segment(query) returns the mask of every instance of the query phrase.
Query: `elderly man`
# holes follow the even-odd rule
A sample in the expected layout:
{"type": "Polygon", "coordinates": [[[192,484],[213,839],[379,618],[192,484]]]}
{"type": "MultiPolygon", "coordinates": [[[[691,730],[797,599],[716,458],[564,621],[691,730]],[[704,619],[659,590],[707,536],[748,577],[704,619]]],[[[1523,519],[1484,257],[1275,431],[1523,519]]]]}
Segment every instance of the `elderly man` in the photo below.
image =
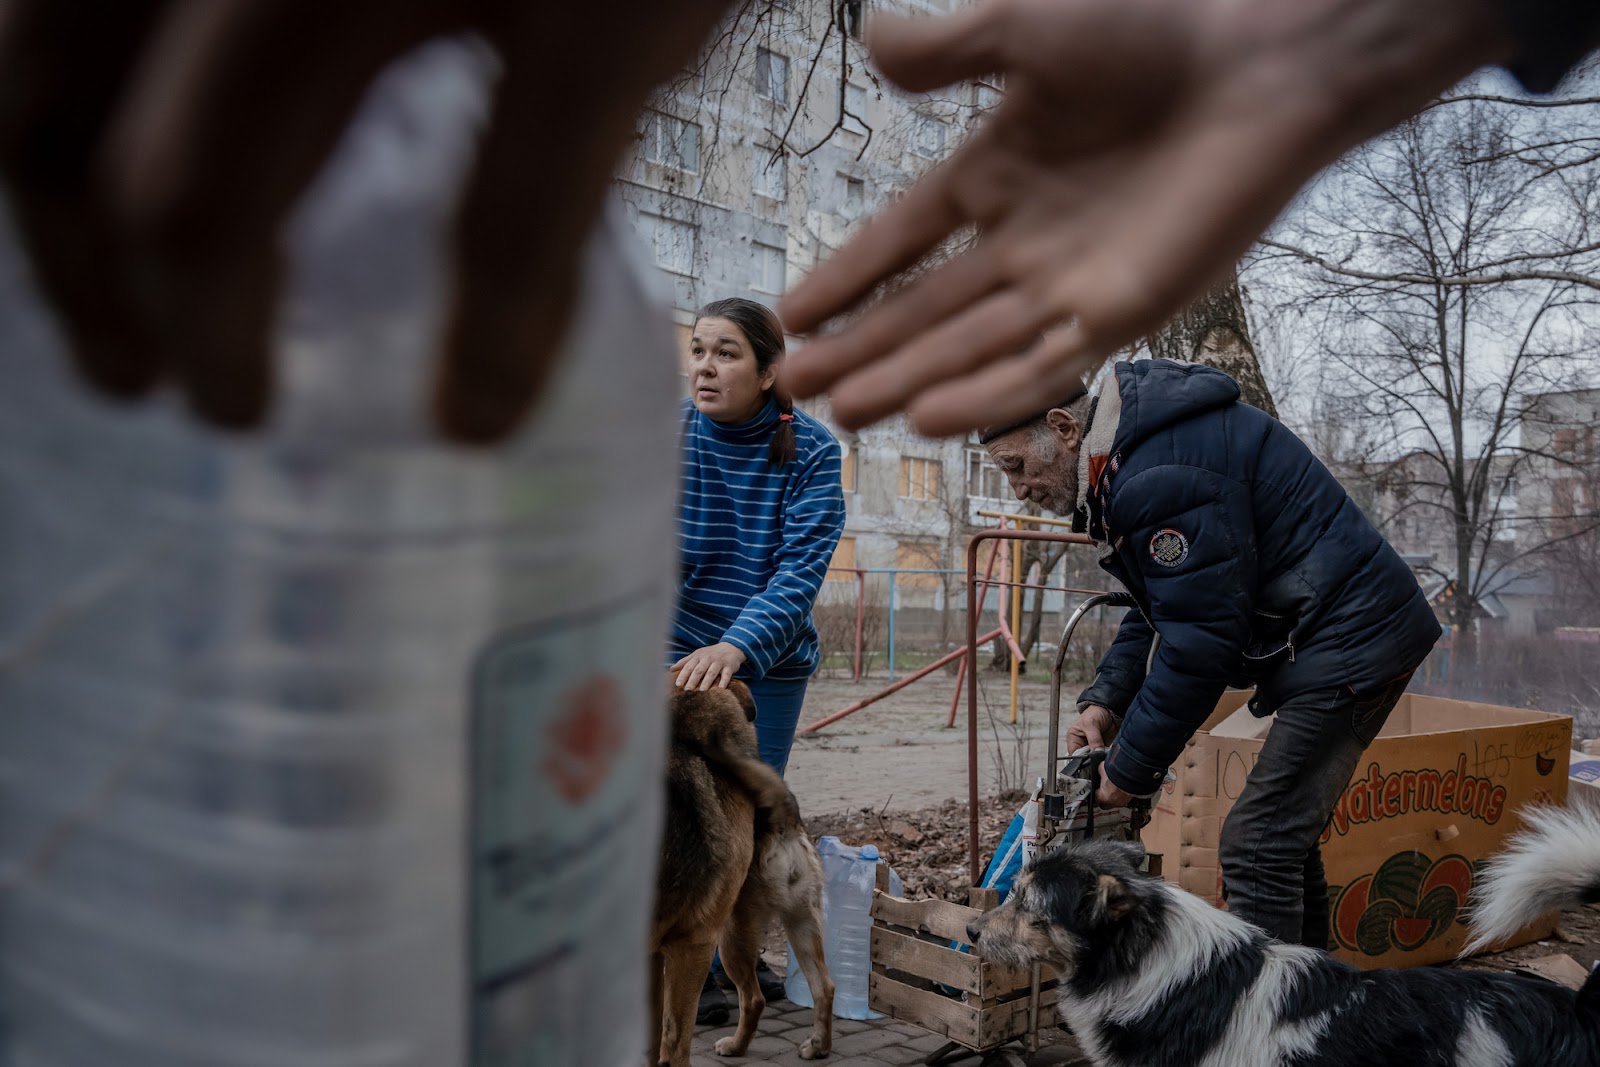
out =
{"type": "Polygon", "coordinates": [[[1080,715],[1068,733],[1069,746],[1110,744],[1099,801],[1111,807],[1152,792],[1228,685],[1254,685],[1253,713],[1278,716],[1243,793],[1222,829],[1220,861],[1229,908],[1284,942],[1328,946],[1328,900],[1318,841],[1335,801],[1441,630],[1409,569],[1304,444],[1274,418],[1240,402],[1236,382],[1213,368],[1161,360],[1117,364],[1114,379],[1097,397],[1076,398],[1017,423],[987,428],[980,437],[1018,496],[1059,514],[1072,514],[1101,547],[1099,563],[1137,599],[1079,701],[1080,715]]]}

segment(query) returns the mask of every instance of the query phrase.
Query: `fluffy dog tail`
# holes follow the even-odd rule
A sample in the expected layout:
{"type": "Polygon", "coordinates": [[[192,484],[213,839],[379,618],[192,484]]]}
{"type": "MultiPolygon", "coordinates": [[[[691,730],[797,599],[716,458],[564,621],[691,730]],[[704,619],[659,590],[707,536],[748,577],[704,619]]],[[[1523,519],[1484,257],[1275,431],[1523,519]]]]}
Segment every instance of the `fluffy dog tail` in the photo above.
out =
{"type": "Polygon", "coordinates": [[[1525,809],[1520,813],[1526,827],[1508,840],[1506,848],[1486,865],[1472,891],[1470,921],[1472,932],[1461,953],[1468,956],[1508,937],[1549,912],[1582,903],[1600,903],[1600,810],[1585,807],[1569,808],[1546,806],[1525,809]]]}

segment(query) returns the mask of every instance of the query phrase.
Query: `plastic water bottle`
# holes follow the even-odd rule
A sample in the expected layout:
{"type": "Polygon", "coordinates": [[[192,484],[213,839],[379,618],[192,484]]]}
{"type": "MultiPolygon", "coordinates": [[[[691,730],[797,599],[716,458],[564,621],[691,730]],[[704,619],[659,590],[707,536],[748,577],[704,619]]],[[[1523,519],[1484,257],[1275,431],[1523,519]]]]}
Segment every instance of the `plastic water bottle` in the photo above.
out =
{"type": "Polygon", "coordinates": [[[92,398],[73,377],[9,234],[0,226],[0,1027],[0,1063],[9,1067],[613,1067],[636,1064],[645,1044],[643,1003],[647,935],[664,749],[660,648],[672,592],[675,384],[670,335],[616,217],[591,237],[566,351],[536,415],[505,448],[475,451],[443,446],[425,414],[443,307],[444,237],[486,95],[487,72],[470,46],[445,43],[414,55],[386,75],[293,225],[274,417],[262,433],[232,438],[196,424],[172,395],[121,408],[92,398]]]}
{"type": "MultiPolygon", "coordinates": [[[[881,1017],[868,1009],[869,977],[871,973],[870,937],[872,922],[870,912],[881,855],[872,843],[856,847],[845,845],[837,837],[823,836],[817,844],[823,868],[824,954],[835,989],[834,1010],[835,1017],[862,1020],[881,1017]]],[[[786,976],[786,994],[791,1001],[807,1008],[814,1005],[804,974],[798,964],[791,945],[786,976]]],[[[899,876],[891,869],[889,876],[890,894],[899,895],[904,891],[899,876]]]]}

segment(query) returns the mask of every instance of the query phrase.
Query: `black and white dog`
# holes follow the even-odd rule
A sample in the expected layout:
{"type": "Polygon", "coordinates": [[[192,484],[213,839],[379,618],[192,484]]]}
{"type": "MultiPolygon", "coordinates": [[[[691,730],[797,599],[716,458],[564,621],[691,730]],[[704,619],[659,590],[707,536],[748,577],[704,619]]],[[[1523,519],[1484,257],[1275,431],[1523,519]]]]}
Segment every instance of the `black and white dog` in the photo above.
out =
{"type": "MultiPolygon", "coordinates": [[[[1593,1067],[1600,1065],[1600,971],[1576,993],[1544,980],[1484,971],[1429,969],[1360,971],[1318,950],[1276,943],[1255,927],[1135,868],[1140,854],[1131,846],[1096,841],[1048,852],[1020,875],[1007,902],[968,927],[973,942],[985,958],[1018,965],[1048,962],[1062,979],[1059,1009],[1092,1062],[1101,1067],[1593,1067]]],[[[1497,942],[1557,907],[1600,901],[1600,814],[1544,807],[1524,812],[1525,828],[1485,870],[1473,895],[1473,934],[1467,952],[1497,942]]]]}

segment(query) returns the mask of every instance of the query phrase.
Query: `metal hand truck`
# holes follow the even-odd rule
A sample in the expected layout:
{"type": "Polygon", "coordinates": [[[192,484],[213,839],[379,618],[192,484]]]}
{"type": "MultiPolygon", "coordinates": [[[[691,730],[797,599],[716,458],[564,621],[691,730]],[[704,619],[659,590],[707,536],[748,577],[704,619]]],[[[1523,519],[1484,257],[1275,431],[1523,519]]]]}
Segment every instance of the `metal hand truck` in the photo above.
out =
{"type": "MultiPolygon", "coordinates": [[[[977,982],[961,999],[959,1011],[952,1003],[919,999],[911,990],[890,980],[887,973],[874,978],[885,995],[877,1006],[900,1018],[954,1038],[923,1061],[928,1066],[949,1063],[970,1056],[982,1056],[985,1064],[1020,1067],[1023,1061],[1014,1050],[1004,1047],[1020,1039],[1029,1052],[1038,1050],[1041,1015],[1054,1004],[1054,983],[1035,965],[1020,985],[1007,986],[1004,977],[990,975],[991,964],[966,958],[977,982]],[[956,1040],[957,1026],[971,1027],[956,1040]]],[[[1089,596],[1077,606],[1065,624],[1051,669],[1051,697],[1046,757],[1039,798],[1038,851],[1098,837],[1138,842],[1140,831],[1150,820],[1151,801],[1137,797],[1128,808],[1097,812],[1092,800],[1099,787],[1105,750],[1063,755],[1061,751],[1061,691],[1067,653],[1078,624],[1096,606],[1132,607],[1136,602],[1126,593],[1100,593],[1089,596]]],[[[925,942],[920,947],[905,945],[902,931],[915,924],[925,931],[952,933],[931,918],[964,926],[963,912],[974,916],[999,902],[994,890],[974,890],[973,909],[939,902],[919,902],[930,907],[917,914],[909,902],[880,901],[884,908],[874,910],[883,933],[874,948],[874,963],[891,969],[911,957],[894,952],[897,945],[931,961],[930,970],[941,969],[948,963],[925,942]]],[[[1146,858],[1158,874],[1159,856],[1146,858]]]]}

